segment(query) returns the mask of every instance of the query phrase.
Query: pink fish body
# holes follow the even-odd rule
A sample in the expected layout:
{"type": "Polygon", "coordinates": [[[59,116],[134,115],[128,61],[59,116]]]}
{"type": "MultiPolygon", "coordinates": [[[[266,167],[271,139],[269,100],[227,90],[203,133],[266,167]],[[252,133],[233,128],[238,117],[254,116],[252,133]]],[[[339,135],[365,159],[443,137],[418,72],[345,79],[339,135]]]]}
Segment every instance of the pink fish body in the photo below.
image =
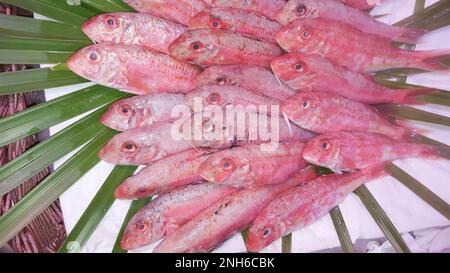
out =
{"type": "Polygon", "coordinates": [[[182,24],[187,25],[190,19],[194,16],[199,12],[208,7],[208,6],[204,1],[200,0],[163,0],[165,1],[157,0],[124,0],[125,4],[126,3],[138,11],[142,13],[148,13],[158,17],[162,18],[182,24]]]}
{"type": "Polygon", "coordinates": [[[218,246],[225,240],[248,226],[257,215],[261,209],[280,194],[292,188],[315,178],[316,176],[315,172],[308,169],[294,177],[285,183],[272,186],[262,186],[243,190],[228,196],[203,211],[173,233],[166,237],[154,250],[155,253],[175,253],[198,252],[208,252],[214,249],[218,246]]]}
{"type": "Polygon", "coordinates": [[[157,123],[147,127],[129,130],[121,133],[115,136],[100,150],[99,155],[100,158],[105,161],[113,164],[126,165],[148,165],[164,158],[184,151],[192,149],[191,144],[187,141],[173,137],[173,131],[177,125],[173,123],[157,123]]]}
{"type": "Polygon", "coordinates": [[[279,23],[268,19],[260,14],[252,11],[233,8],[213,8],[211,9],[206,9],[194,16],[189,23],[188,26],[190,30],[199,29],[224,29],[233,31],[252,38],[269,42],[276,43],[276,39],[275,38],[276,34],[281,27],[279,23]]]}
{"type": "Polygon", "coordinates": [[[386,174],[378,167],[342,175],[333,174],[320,177],[286,192],[282,194],[267,205],[257,216],[250,226],[246,244],[247,248],[249,252],[258,252],[278,239],[310,224],[320,219],[332,209],[344,201],[347,196],[363,184],[370,181],[384,176],[386,174]]]}
{"type": "Polygon", "coordinates": [[[260,145],[247,145],[219,152],[213,155],[201,164],[199,170],[201,177],[210,182],[231,186],[243,188],[247,188],[265,185],[272,185],[282,183],[286,181],[296,173],[308,166],[308,163],[303,159],[302,154],[304,146],[304,142],[296,141],[291,142],[282,143],[275,149],[271,151],[264,151],[260,145]]]}
{"type": "Polygon", "coordinates": [[[139,95],[159,93],[175,93],[179,92],[184,93],[188,92],[195,88],[193,80],[201,71],[199,67],[181,62],[167,55],[151,51],[139,46],[114,45],[110,44],[96,44],[84,48],[75,53],[67,62],[68,67],[75,73],[87,79],[97,83],[124,91],[139,95]]]}
{"type": "Polygon", "coordinates": [[[170,45],[169,50],[173,56],[180,60],[191,63],[206,65],[233,64],[247,64],[265,67],[270,67],[270,63],[273,58],[282,55],[282,51],[280,47],[272,43],[265,42],[252,39],[233,32],[229,30],[198,29],[190,31],[182,35],[170,45]]]}
{"type": "Polygon", "coordinates": [[[176,106],[184,104],[184,95],[180,94],[175,94],[162,93],[158,94],[137,96],[120,100],[112,105],[104,114],[101,119],[101,122],[108,127],[120,131],[146,127],[158,122],[171,121],[175,119],[171,116],[172,109],[176,106]]]}
{"type": "Polygon", "coordinates": [[[185,96],[185,104],[195,110],[195,103],[196,101],[202,105],[204,110],[207,107],[241,106],[246,107],[255,106],[255,111],[257,111],[259,106],[266,106],[266,111],[270,111],[273,106],[279,107],[280,101],[270,98],[258,93],[247,90],[237,86],[215,85],[205,85],[207,86],[202,86],[192,91],[185,96]]]}
{"type": "Polygon", "coordinates": [[[121,248],[129,250],[136,249],[151,244],[172,233],[184,224],[204,210],[218,201],[231,194],[237,191],[235,188],[208,183],[190,185],[173,191],[157,198],[144,207],[132,218],[128,224],[121,242],[121,248]]]}
{"type": "Polygon", "coordinates": [[[357,8],[357,9],[366,10],[374,7],[383,3],[385,1],[381,0],[341,0],[339,1],[350,7],[357,8]]]}
{"type": "Polygon", "coordinates": [[[176,188],[194,183],[202,180],[198,171],[200,164],[204,162],[215,151],[207,149],[193,149],[187,151],[178,153],[158,161],[153,164],[146,167],[136,174],[125,180],[115,191],[115,197],[118,199],[132,199],[143,198],[168,192],[176,188]]]}
{"type": "Polygon", "coordinates": [[[411,130],[394,125],[379,113],[376,109],[362,103],[352,101],[343,97],[331,93],[319,92],[308,92],[306,93],[300,93],[290,98],[282,104],[281,110],[292,122],[301,127],[320,134],[337,132],[342,131],[352,131],[378,133],[388,136],[395,139],[402,139],[411,134],[411,130]]]}
{"type": "Polygon", "coordinates": [[[437,70],[448,69],[445,65],[434,59],[440,56],[449,55],[450,50],[413,51],[396,48],[392,46],[388,40],[377,35],[364,33],[353,26],[341,22],[324,19],[299,19],[293,21],[278,32],[277,36],[277,40],[281,47],[289,52],[295,52],[318,55],[326,58],[335,63],[355,72],[371,72],[395,68],[415,68],[425,70],[437,70]]]}
{"type": "Polygon", "coordinates": [[[135,13],[119,12],[117,13],[109,13],[97,15],[85,23],[82,28],[83,32],[91,39],[99,43],[105,43],[131,45],[139,45],[167,54],[169,45],[181,35],[187,31],[186,27],[182,25],[143,13],[135,13]]]}
{"type": "Polygon", "coordinates": [[[227,0],[206,0],[211,6],[218,7],[228,7],[246,10],[254,11],[259,13],[267,17],[267,18],[274,19],[277,14],[286,3],[286,0],[231,0],[233,1],[227,0]]]}
{"type": "Polygon", "coordinates": [[[352,25],[365,33],[369,33],[377,35],[396,41],[409,43],[413,43],[427,31],[422,30],[399,27],[385,24],[376,20],[367,13],[347,6],[335,0],[290,0],[283,8],[277,16],[277,20],[281,23],[285,25],[296,19],[315,18],[320,18],[338,21],[352,25]]]}
{"type": "Polygon", "coordinates": [[[297,93],[284,83],[277,79],[275,75],[268,70],[262,67],[246,65],[222,65],[220,66],[213,66],[208,68],[198,75],[195,80],[197,86],[217,84],[218,85],[227,85],[238,86],[247,90],[260,93],[266,96],[283,101],[288,98],[296,94],[297,93]]]}
{"type": "Polygon", "coordinates": [[[272,60],[272,69],[277,76],[292,88],[298,91],[322,91],[334,93],[343,96],[352,100],[370,104],[389,103],[416,103],[414,96],[425,93],[430,92],[430,89],[391,89],[378,84],[372,79],[365,75],[351,71],[331,62],[325,58],[317,55],[311,55],[300,53],[289,53],[272,60]]]}
{"type": "Polygon", "coordinates": [[[379,134],[359,132],[339,132],[337,133],[323,134],[309,141],[306,146],[303,152],[303,156],[305,160],[315,165],[329,168],[337,172],[342,171],[349,171],[367,168],[368,167],[400,159],[415,157],[427,157],[425,158],[436,157],[438,150],[434,146],[405,142],[401,142],[379,134]]]}

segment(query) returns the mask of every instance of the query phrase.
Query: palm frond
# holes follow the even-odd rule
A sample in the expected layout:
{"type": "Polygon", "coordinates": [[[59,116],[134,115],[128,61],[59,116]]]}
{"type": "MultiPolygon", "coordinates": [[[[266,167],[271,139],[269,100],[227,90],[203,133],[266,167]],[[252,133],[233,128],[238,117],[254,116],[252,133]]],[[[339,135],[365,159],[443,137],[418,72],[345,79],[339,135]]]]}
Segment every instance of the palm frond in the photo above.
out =
{"type": "Polygon", "coordinates": [[[340,207],[336,207],[330,211],[330,215],[332,220],[338,237],[342,248],[343,252],[348,253],[355,253],[354,246],[353,248],[353,243],[350,236],[342,214],[339,208],[340,207]]]}

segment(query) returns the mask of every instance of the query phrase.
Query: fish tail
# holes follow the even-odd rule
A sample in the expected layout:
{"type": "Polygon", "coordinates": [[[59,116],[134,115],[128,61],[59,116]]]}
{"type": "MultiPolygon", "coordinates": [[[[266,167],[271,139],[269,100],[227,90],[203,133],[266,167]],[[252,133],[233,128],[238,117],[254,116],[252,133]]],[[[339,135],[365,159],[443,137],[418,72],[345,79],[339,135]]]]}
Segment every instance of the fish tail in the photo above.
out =
{"type": "Polygon", "coordinates": [[[422,157],[436,159],[450,159],[450,146],[444,145],[425,145],[423,144],[421,155],[422,157]]]}
{"type": "Polygon", "coordinates": [[[388,175],[388,173],[385,169],[385,167],[391,162],[385,162],[380,164],[379,164],[366,168],[362,170],[361,171],[364,176],[364,178],[365,182],[369,182],[383,177],[388,175]]]}
{"type": "Polygon", "coordinates": [[[406,104],[411,105],[422,105],[425,103],[417,98],[423,95],[431,94],[435,92],[435,90],[431,88],[417,88],[415,89],[398,89],[398,96],[394,98],[394,103],[406,104]]]}
{"type": "Polygon", "coordinates": [[[411,44],[416,44],[417,40],[422,36],[427,33],[427,30],[423,29],[407,28],[405,28],[399,27],[399,35],[394,38],[395,41],[411,44]]]}
{"type": "Polygon", "coordinates": [[[449,70],[450,66],[447,65],[442,62],[444,58],[445,59],[450,56],[450,49],[442,49],[442,50],[420,51],[412,51],[419,56],[419,60],[415,67],[429,71],[449,70]]]}

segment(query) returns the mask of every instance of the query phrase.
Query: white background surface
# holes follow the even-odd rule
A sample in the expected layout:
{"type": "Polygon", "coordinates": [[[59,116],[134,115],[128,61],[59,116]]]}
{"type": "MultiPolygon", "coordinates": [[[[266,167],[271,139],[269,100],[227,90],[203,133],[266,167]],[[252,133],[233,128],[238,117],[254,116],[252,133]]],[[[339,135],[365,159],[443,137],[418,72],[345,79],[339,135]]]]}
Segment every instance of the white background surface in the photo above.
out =
{"type": "MultiPolygon", "coordinates": [[[[401,184],[390,176],[367,185],[370,190],[400,232],[408,232],[425,228],[450,225],[450,222],[401,184]]],[[[61,201],[67,232],[70,232],[102,184],[108,176],[113,166],[105,162],[101,162],[72,187],[61,197],[61,201]]],[[[450,203],[450,161],[439,160],[409,159],[395,162],[400,167],[406,171],[446,201],[450,203]]],[[[294,233],[293,238],[293,252],[309,252],[338,247],[339,243],[330,217],[326,216],[312,225],[294,233]]],[[[130,201],[116,201],[87,244],[81,251],[86,252],[111,252],[121,225],[130,205],[130,201]]],[[[382,233],[361,202],[356,196],[350,195],[340,207],[353,240],[383,237],[382,233]]],[[[415,0],[392,0],[388,4],[375,8],[373,14],[390,14],[379,19],[387,23],[394,23],[413,13],[415,0]]],[[[410,78],[408,82],[441,89],[450,90],[450,72],[441,72],[417,75],[410,78]]],[[[427,34],[418,45],[416,49],[436,49],[450,47],[450,26],[427,34]]],[[[414,123],[418,127],[427,129],[426,135],[439,141],[450,145],[450,129],[442,126],[414,123]]],[[[231,239],[224,243],[216,252],[245,252],[245,246],[239,233],[231,239]]],[[[82,84],[73,86],[46,90],[47,101],[85,87],[90,84],[82,84]]],[[[425,105],[418,108],[450,117],[450,109],[433,105],[425,105]]],[[[439,233],[438,241],[442,245],[450,246],[450,231],[439,233]]],[[[52,135],[80,118],[78,117],[50,129],[52,135]]],[[[281,240],[266,248],[264,252],[281,252],[281,240]]],[[[415,247],[415,243],[410,237],[407,241],[411,248],[417,251],[424,251],[430,247],[419,249],[415,247]]],[[[55,163],[55,167],[59,166],[74,153],[55,163]]],[[[149,246],[137,252],[151,252],[153,246],[149,246]]],[[[438,1],[426,1],[427,6],[438,1]]]]}

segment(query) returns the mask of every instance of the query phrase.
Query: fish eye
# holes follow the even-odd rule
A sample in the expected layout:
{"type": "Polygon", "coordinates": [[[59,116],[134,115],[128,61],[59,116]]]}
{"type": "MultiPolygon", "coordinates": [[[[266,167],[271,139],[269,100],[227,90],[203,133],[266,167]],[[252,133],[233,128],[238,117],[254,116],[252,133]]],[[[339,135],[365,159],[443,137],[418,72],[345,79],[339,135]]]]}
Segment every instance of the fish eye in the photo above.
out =
{"type": "Polygon", "coordinates": [[[200,49],[204,46],[199,42],[193,42],[191,45],[192,49],[195,51],[201,50],[200,49]]]}
{"type": "Polygon", "coordinates": [[[271,232],[270,228],[265,228],[267,229],[264,229],[262,234],[263,238],[267,238],[271,233],[271,232]]]}
{"type": "Polygon", "coordinates": [[[212,132],[215,128],[215,126],[209,122],[206,122],[203,126],[203,130],[206,132],[212,132]]]}
{"type": "Polygon", "coordinates": [[[310,104],[308,101],[304,101],[302,105],[303,108],[305,109],[309,108],[310,104]]]}
{"type": "Polygon", "coordinates": [[[223,161],[222,159],[221,165],[223,169],[228,170],[232,169],[233,167],[232,161],[229,159],[224,159],[223,161]]]}
{"type": "Polygon", "coordinates": [[[221,99],[220,95],[216,93],[213,93],[209,95],[207,99],[208,103],[211,104],[216,105],[220,103],[221,99]]]}
{"type": "Polygon", "coordinates": [[[117,22],[115,18],[111,17],[108,17],[105,22],[106,22],[106,25],[111,28],[115,28],[117,26],[117,22]]]}
{"type": "Polygon", "coordinates": [[[303,37],[306,38],[310,38],[311,36],[311,32],[307,31],[304,31],[302,34],[303,37]]]}
{"type": "Polygon", "coordinates": [[[323,144],[321,145],[324,150],[328,150],[330,146],[329,143],[323,142],[325,143],[321,143],[323,144]]]}
{"type": "Polygon", "coordinates": [[[125,143],[122,148],[122,151],[128,153],[133,153],[137,151],[137,145],[133,143],[125,143]]]}
{"type": "Polygon", "coordinates": [[[137,223],[135,227],[135,230],[139,232],[143,232],[147,231],[149,227],[146,223],[142,222],[141,223],[137,223]]]}
{"type": "Polygon", "coordinates": [[[303,69],[303,65],[299,63],[300,64],[296,64],[295,66],[295,70],[298,72],[302,72],[304,68],[303,69]]]}
{"type": "Polygon", "coordinates": [[[129,116],[131,114],[132,110],[131,106],[127,105],[124,105],[120,107],[120,113],[126,116],[129,116]]]}
{"type": "Polygon", "coordinates": [[[221,28],[221,24],[219,20],[215,19],[214,19],[210,21],[210,27],[213,28],[217,29],[221,28]]]}
{"type": "Polygon", "coordinates": [[[304,15],[306,12],[307,11],[306,6],[302,5],[299,5],[296,10],[299,15],[304,15]]]}
{"type": "Polygon", "coordinates": [[[216,79],[216,82],[219,84],[225,84],[226,80],[225,78],[221,77],[220,77],[216,79]]]}
{"type": "Polygon", "coordinates": [[[98,54],[95,52],[91,52],[89,56],[90,60],[95,61],[99,60],[98,59],[98,54]]]}

